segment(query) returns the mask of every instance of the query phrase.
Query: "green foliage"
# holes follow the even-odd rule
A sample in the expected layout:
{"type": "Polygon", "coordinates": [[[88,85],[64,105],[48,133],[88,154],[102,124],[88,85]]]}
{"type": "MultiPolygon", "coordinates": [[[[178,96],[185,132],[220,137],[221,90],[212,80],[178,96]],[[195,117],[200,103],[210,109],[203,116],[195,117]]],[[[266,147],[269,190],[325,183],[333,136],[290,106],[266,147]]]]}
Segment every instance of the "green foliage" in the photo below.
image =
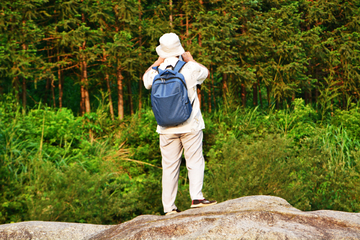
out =
{"type": "Polygon", "coordinates": [[[264,194],[279,196],[287,200],[294,206],[303,210],[329,209],[347,211],[359,211],[359,196],[358,192],[360,188],[359,179],[359,141],[347,133],[347,128],[356,130],[358,108],[354,107],[351,111],[338,111],[336,116],[326,120],[334,123],[334,125],[322,125],[320,120],[322,116],[309,106],[305,106],[302,99],[296,99],[291,108],[263,113],[256,109],[246,111],[238,110],[231,112],[220,111],[213,115],[222,117],[212,119],[206,123],[212,130],[205,130],[206,143],[207,169],[205,191],[208,198],[215,198],[219,201],[250,195],[264,194]],[[350,121],[340,121],[348,116],[350,121]],[[350,118],[352,111],[355,116],[350,118]]]}
{"type": "Polygon", "coordinates": [[[274,123],[276,127],[282,134],[287,135],[287,134],[295,138],[293,139],[297,141],[306,137],[314,134],[314,132],[318,118],[316,111],[308,105],[306,107],[303,99],[295,99],[291,107],[284,110],[280,110],[269,114],[269,121],[274,123]]]}
{"type": "Polygon", "coordinates": [[[230,138],[221,150],[221,154],[214,156],[210,153],[209,158],[212,163],[209,169],[209,174],[207,178],[207,191],[211,196],[216,195],[218,200],[222,201],[243,196],[260,194],[265,195],[287,196],[287,201],[290,195],[295,200],[296,204],[306,208],[309,204],[303,197],[304,191],[304,186],[299,184],[294,174],[299,166],[297,166],[298,159],[294,158],[293,153],[289,148],[289,141],[276,135],[267,137],[263,140],[251,143],[230,138]],[[220,186],[219,182],[223,182],[220,186]]]}
{"type": "MultiPolygon", "coordinates": [[[[339,161],[335,163],[328,163],[329,153],[322,150],[312,142],[304,144],[300,147],[293,145],[289,139],[275,135],[269,135],[265,139],[252,142],[230,138],[223,146],[218,154],[209,154],[209,165],[206,180],[206,195],[215,196],[220,201],[251,195],[270,195],[282,197],[295,207],[304,210],[310,210],[327,209],[347,211],[358,211],[360,206],[358,201],[360,188],[359,179],[360,175],[358,167],[343,168],[343,163],[339,161]]],[[[359,163],[358,156],[354,161],[359,163]]]]}
{"type": "Polygon", "coordinates": [[[19,126],[19,137],[23,140],[31,138],[35,140],[41,141],[46,144],[63,146],[65,144],[71,141],[76,145],[74,142],[80,141],[79,135],[80,137],[83,133],[82,126],[82,121],[78,118],[76,119],[71,111],[71,110],[65,108],[56,111],[52,111],[48,108],[43,109],[39,109],[31,110],[22,120],[19,126]]]}
{"type": "MultiPolygon", "coordinates": [[[[179,33],[183,45],[198,60],[210,69],[211,78],[204,82],[202,93],[202,109],[208,109],[209,113],[203,112],[206,125],[204,132],[204,153],[207,161],[205,194],[220,201],[251,194],[269,194],[283,197],[296,207],[305,210],[328,209],[351,211],[359,211],[359,167],[360,107],[351,102],[359,100],[360,17],[358,0],[340,1],[335,0],[323,1],[171,1],[138,1],[130,0],[108,1],[50,1],[46,0],[18,1],[3,0],[0,9],[0,223],[30,220],[48,220],[96,223],[116,223],[128,220],[140,214],[158,214],[162,212],[161,199],[161,157],[155,119],[148,104],[142,104],[150,92],[144,93],[140,76],[156,58],[155,49],[162,34],[169,31],[179,33]],[[78,118],[81,86],[89,91],[92,111],[78,118]],[[109,99],[122,105],[114,112],[136,113],[121,120],[111,120],[109,99]],[[64,91],[62,97],[63,107],[56,109],[61,95],[59,83],[64,91]],[[261,107],[246,108],[250,104],[261,107]]],[[[187,172],[182,163],[177,204],[181,209],[189,208],[189,198],[187,172]]]]}
{"type": "Polygon", "coordinates": [[[64,109],[56,111],[39,107],[24,114],[10,95],[2,100],[0,106],[0,194],[0,219],[1,223],[31,220],[84,222],[93,223],[113,224],[128,220],[140,214],[155,214],[161,212],[161,198],[159,194],[161,190],[160,180],[161,171],[154,165],[133,159],[128,149],[123,148],[123,144],[120,144],[122,137],[120,129],[112,129],[116,136],[108,130],[107,120],[102,115],[102,109],[98,109],[97,114],[87,118],[75,117],[69,110],[64,109]],[[93,143],[89,142],[87,134],[88,127],[84,122],[89,121],[102,128],[97,137],[93,143]],[[154,199],[146,203],[143,199],[154,199]]]}
{"type": "Polygon", "coordinates": [[[345,169],[353,167],[357,164],[356,158],[358,153],[360,149],[360,141],[355,138],[351,138],[343,127],[338,127],[329,125],[323,131],[322,129],[319,135],[320,144],[329,157],[328,164],[330,168],[337,168],[345,169]]]}
{"type": "MultiPolygon", "coordinates": [[[[180,35],[183,46],[193,54],[195,58],[211,70],[211,81],[204,81],[203,94],[211,96],[202,103],[208,107],[231,103],[237,104],[270,106],[274,103],[282,108],[294,98],[304,98],[306,103],[316,103],[324,121],[336,105],[343,107],[347,98],[359,99],[360,28],[358,23],[360,19],[358,0],[340,1],[336,0],[322,1],[291,0],[277,1],[149,1],[120,0],[116,1],[57,1],[51,0],[21,1],[3,0],[0,9],[0,94],[14,92],[20,96],[18,102],[31,108],[40,102],[54,106],[64,106],[79,114],[80,86],[89,91],[92,107],[96,107],[104,90],[125,109],[124,113],[129,114],[140,108],[149,93],[145,93],[140,79],[146,69],[155,61],[159,36],[166,32],[174,32],[180,35]],[[119,89],[119,94],[115,94],[115,89],[119,89]],[[248,100],[252,95],[253,101],[248,100]]],[[[88,128],[95,132],[101,129],[89,123],[88,128]]],[[[122,118],[122,107],[115,109],[122,118]]]]}
{"type": "Polygon", "coordinates": [[[142,109],[141,115],[137,113],[127,120],[128,122],[126,127],[123,131],[123,138],[121,138],[121,141],[126,143],[129,148],[133,153],[133,158],[139,160],[147,162],[155,165],[161,168],[161,156],[159,150],[159,137],[157,132],[156,134],[156,121],[152,111],[150,108],[142,109]],[[138,117],[141,116],[141,118],[138,117]]]}
{"type": "Polygon", "coordinates": [[[341,126],[345,128],[350,137],[358,139],[360,139],[360,127],[359,129],[360,123],[360,109],[356,104],[352,103],[349,110],[344,110],[336,109],[333,118],[331,118],[331,124],[337,126],[341,126]]]}
{"type": "MultiPolygon", "coordinates": [[[[5,223],[32,220],[80,222],[106,224],[114,224],[129,220],[141,214],[162,214],[161,193],[161,156],[159,148],[159,135],[155,132],[156,122],[150,107],[143,108],[141,112],[126,118],[122,121],[111,121],[107,111],[108,106],[103,104],[94,112],[83,117],[75,117],[71,111],[66,109],[54,110],[39,105],[34,109],[23,112],[12,95],[2,95],[0,105],[0,222],[5,223]],[[92,143],[88,135],[90,129],[95,133],[92,143]]],[[[244,196],[262,194],[282,197],[294,206],[302,210],[327,209],[356,212],[360,210],[359,198],[360,186],[360,144],[358,140],[359,108],[355,105],[351,105],[348,111],[338,109],[333,117],[329,116],[323,121],[322,116],[301,99],[297,99],[285,110],[271,110],[234,108],[230,105],[211,114],[204,114],[206,125],[204,132],[204,153],[206,161],[204,192],[206,198],[222,201],[244,196]]],[[[182,211],[190,207],[189,185],[185,161],[180,166],[179,190],[176,203],[182,211]]]]}

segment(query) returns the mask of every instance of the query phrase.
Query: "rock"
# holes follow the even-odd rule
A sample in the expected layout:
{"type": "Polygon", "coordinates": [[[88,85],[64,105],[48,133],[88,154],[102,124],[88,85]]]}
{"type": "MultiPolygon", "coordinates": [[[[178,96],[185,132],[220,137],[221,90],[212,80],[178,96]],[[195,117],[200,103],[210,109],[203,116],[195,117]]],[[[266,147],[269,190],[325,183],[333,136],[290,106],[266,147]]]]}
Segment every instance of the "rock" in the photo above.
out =
{"type": "Polygon", "coordinates": [[[74,239],[87,239],[93,234],[112,227],[113,226],[99,225],[90,224],[70,223],[54,222],[32,221],[24,222],[9,224],[0,225],[0,239],[8,240],[43,239],[56,240],[65,239],[69,240],[74,239]]]}
{"type": "Polygon", "coordinates": [[[335,211],[323,211],[303,212],[291,206],[288,202],[281,198],[269,196],[249,196],[228,201],[215,205],[204,208],[192,209],[177,214],[166,216],[150,216],[148,215],[140,216],[132,220],[105,230],[91,237],[90,239],[360,239],[360,214],[335,211]]]}
{"type": "Polygon", "coordinates": [[[204,208],[190,209],[177,214],[166,216],[143,215],[122,224],[111,226],[106,226],[86,224],[43,222],[28,222],[0,225],[0,239],[102,239],[360,239],[360,213],[353,213],[325,210],[306,212],[301,211],[293,207],[282,198],[269,196],[249,196],[228,201],[204,208]]]}

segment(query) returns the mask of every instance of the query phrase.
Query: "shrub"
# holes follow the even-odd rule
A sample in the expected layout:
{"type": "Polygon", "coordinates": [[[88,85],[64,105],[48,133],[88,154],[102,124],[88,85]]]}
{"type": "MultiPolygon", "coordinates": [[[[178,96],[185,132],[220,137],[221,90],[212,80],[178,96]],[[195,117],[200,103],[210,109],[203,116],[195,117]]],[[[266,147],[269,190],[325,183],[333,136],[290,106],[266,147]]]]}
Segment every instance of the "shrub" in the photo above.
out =
{"type": "Polygon", "coordinates": [[[351,168],[343,169],[341,163],[334,168],[329,168],[328,161],[329,155],[313,142],[303,142],[301,147],[292,145],[292,140],[277,135],[273,135],[254,142],[243,141],[229,138],[228,142],[224,143],[221,152],[209,152],[210,162],[206,179],[206,191],[207,195],[215,197],[220,201],[251,195],[270,195],[282,197],[294,206],[302,210],[330,209],[348,211],[360,211],[360,206],[358,201],[360,188],[358,168],[351,168]]]}

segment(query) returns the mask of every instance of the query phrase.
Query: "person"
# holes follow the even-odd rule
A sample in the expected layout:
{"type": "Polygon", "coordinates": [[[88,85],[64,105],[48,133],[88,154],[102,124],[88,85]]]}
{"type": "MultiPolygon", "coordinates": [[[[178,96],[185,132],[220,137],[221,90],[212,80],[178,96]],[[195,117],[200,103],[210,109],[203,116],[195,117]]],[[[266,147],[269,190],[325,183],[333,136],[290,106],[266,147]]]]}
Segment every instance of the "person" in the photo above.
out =
{"type": "Polygon", "coordinates": [[[204,198],[202,191],[203,183],[205,162],[202,151],[203,133],[205,126],[200,109],[200,103],[197,94],[197,85],[200,85],[209,76],[209,72],[207,68],[194,60],[190,52],[186,52],[182,46],[179,37],[174,33],[166,33],[159,39],[160,45],[156,47],[156,51],[159,57],[146,71],[143,77],[144,84],[146,89],[150,89],[154,79],[158,72],[151,67],[158,67],[163,70],[170,65],[174,67],[178,61],[180,56],[186,63],[180,71],[184,76],[187,86],[189,99],[192,104],[192,111],[190,117],[184,123],[171,127],[156,126],[160,139],[160,147],[162,158],[162,201],[165,215],[173,214],[179,212],[175,204],[175,201],[178,189],[178,181],[183,150],[185,158],[188,172],[190,196],[192,200],[191,208],[210,206],[218,203],[215,201],[210,201],[204,198]]]}

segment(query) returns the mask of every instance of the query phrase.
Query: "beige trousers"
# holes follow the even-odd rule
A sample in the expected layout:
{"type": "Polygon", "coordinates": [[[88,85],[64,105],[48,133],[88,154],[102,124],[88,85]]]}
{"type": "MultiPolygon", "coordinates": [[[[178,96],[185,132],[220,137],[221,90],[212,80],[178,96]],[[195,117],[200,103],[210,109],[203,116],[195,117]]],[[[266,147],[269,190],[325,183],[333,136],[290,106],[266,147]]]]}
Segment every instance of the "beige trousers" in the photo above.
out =
{"type": "Polygon", "coordinates": [[[186,166],[188,171],[190,196],[192,200],[197,199],[203,199],[202,189],[203,185],[204,171],[205,163],[202,151],[203,132],[201,131],[196,132],[179,134],[160,134],[160,146],[162,157],[162,166],[163,170],[162,181],[162,201],[164,209],[164,212],[169,212],[176,208],[175,201],[178,189],[178,183],[182,153],[184,151],[186,162],[186,166]]]}

